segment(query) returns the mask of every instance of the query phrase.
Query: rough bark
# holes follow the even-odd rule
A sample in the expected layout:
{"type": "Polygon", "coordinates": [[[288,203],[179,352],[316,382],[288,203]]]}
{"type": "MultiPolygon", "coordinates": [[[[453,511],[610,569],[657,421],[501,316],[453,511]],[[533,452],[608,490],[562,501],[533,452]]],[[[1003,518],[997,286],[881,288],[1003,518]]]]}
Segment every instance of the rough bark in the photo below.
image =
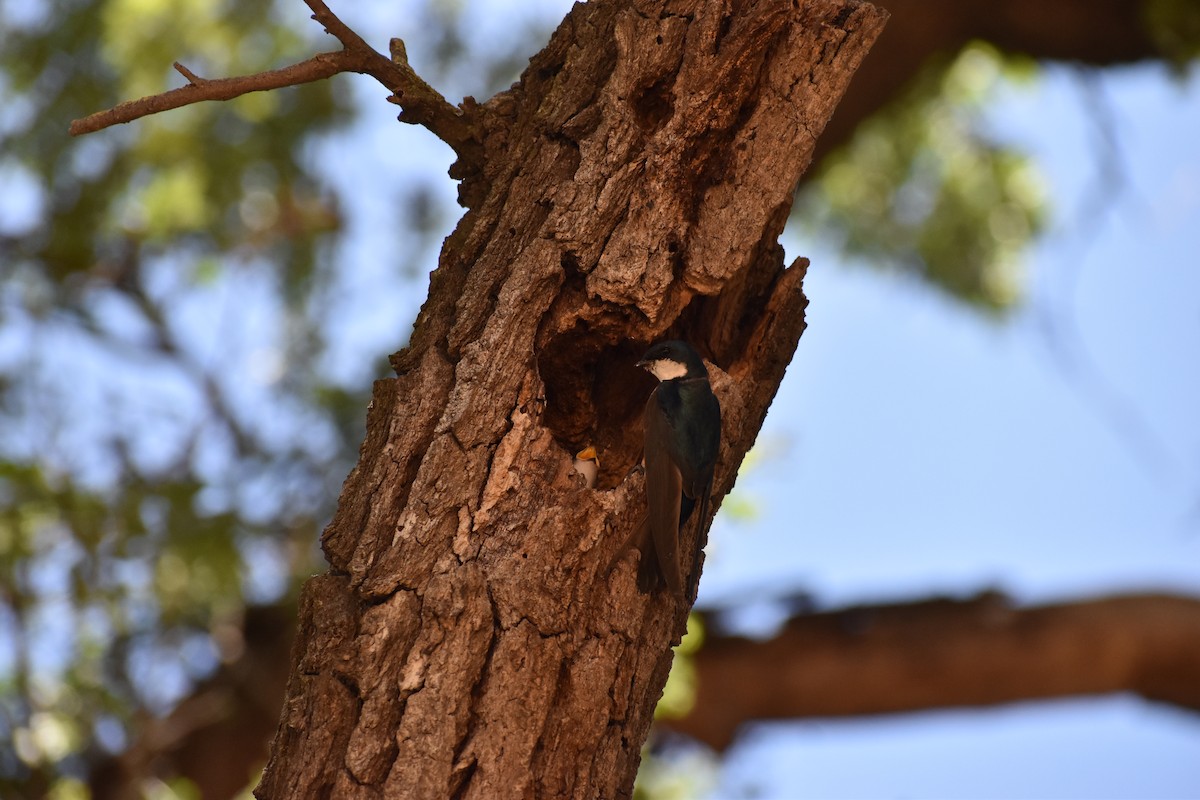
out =
{"type": "Polygon", "coordinates": [[[981,706],[1065,696],[1128,692],[1193,711],[1200,711],[1200,599],[1165,595],[1133,595],[1022,609],[1012,608],[1001,594],[989,593],[970,601],[934,600],[905,605],[863,607],[796,617],[777,635],[761,642],[718,635],[709,637],[694,658],[697,692],[693,709],[685,718],[665,721],[663,725],[722,751],[735,739],[739,728],[750,721],[876,714],[959,706],[981,706]]]}
{"type": "Polygon", "coordinates": [[[258,797],[629,797],[640,752],[692,598],[638,595],[631,557],[606,570],[643,508],[637,412],[651,386],[632,366],[639,349],[668,333],[689,339],[710,358],[725,416],[716,494],[724,495],[754,438],[803,328],[802,260],[785,270],[776,240],[787,216],[791,193],[838,98],[884,22],[885,13],[854,0],[603,2],[576,6],[514,88],[472,111],[481,126],[482,170],[468,169],[461,195],[469,210],[447,241],[408,348],[392,358],[398,377],[376,383],[364,444],[322,541],[331,570],[305,585],[287,699],[258,797]],[[597,445],[603,466],[597,491],[570,476],[571,453],[585,443],[597,445]]]}

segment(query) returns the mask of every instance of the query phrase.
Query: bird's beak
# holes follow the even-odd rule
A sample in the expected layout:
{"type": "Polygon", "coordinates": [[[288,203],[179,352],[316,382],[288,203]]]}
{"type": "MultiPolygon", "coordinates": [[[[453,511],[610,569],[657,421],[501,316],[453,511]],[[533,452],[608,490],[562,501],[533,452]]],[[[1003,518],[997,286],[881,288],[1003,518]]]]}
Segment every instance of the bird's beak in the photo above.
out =
{"type": "Polygon", "coordinates": [[[598,475],[599,465],[598,454],[593,446],[588,446],[576,454],[573,466],[574,471],[583,476],[587,488],[593,488],[598,475]]]}

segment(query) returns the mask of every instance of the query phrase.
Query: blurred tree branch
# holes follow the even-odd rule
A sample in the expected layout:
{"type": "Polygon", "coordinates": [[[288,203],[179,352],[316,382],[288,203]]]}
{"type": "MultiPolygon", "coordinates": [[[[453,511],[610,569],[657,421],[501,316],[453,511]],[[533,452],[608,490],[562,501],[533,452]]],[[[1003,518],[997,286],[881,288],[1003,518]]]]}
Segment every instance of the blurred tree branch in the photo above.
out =
{"type": "Polygon", "coordinates": [[[1200,598],[1160,594],[1128,595],[1017,609],[1000,593],[986,592],[970,600],[934,599],[905,604],[865,606],[793,617],[775,637],[761,641],[726,635],[710,635],[694,657],[697,689],[693,708],[685,718],[662,720],[661,725],[723,751],[735,740],[740,725],[749,721],[866,715],[1122,692],[1200,712],[1200,598]]]}
{"type": "MultiPolygon", "coordinates": [[[[693,658],[698,693],[687,717],[657,721],[659,728],[686,735],[720,751],[732,744],[745,722],[839,716],[859,716],[966,706],[982,706],[1092,694],[1132,692],[1153,700],[1200,712],[1200,638],[1200,598],[1160,594],[1128,595],[1017,609],[996,591],[965,600],[935,598],[905,603],[853,607],[793,617],[775,637],[759,641],[722,633],[719,612],[705,612],[706,641],[693,658]]],[[[197,783],[206,798],[232,797],[265,756],[266,740],[231,733],[270,730],[286,679],[294,610],[289,605],[248,609],[243,655],[198,687],[171,715],[144,731],[125,753],[101,763],[89,779],[94,799],[118,798],[148,775],[182,775],[197,783]],[[196,706],[211,708],[213,698],[256,698],[256,702],[221,702],[219,715],[197,718],[196,706]],[[166,729],[180,732],[169,738],[158,735],[166,729]]]]}
{"type": "Polygon", "coordinates": [[[892,14],[888,30],[874,46],[872,58],[866,60],[817,144],[815,161],[850,139],[859,124],[899,96],[934,56],[951,57],[971,40],[983,40],[1006,52],[1045,61],[1058,61],[1097,66],[1108,66],[1165,57],[1148,26],[1144,0],[1064,0],[1048,6],[1035,0],[1009,0],[999,3],[982,0],[887,0],[880,4],[892,14]]]}

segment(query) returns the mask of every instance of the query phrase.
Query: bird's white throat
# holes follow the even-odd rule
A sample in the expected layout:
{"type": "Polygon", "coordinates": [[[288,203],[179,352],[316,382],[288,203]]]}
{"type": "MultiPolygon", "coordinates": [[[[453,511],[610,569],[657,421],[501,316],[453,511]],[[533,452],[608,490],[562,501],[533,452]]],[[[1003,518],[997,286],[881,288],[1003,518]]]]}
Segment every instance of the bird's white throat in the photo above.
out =
{"type": "Polygon", "coordinates": [[[649,371],[660,381],[672,380],[685,377],[687,373],[687,367],[682,363],[667,359],[651,361],[648,365],[649,371]]]}

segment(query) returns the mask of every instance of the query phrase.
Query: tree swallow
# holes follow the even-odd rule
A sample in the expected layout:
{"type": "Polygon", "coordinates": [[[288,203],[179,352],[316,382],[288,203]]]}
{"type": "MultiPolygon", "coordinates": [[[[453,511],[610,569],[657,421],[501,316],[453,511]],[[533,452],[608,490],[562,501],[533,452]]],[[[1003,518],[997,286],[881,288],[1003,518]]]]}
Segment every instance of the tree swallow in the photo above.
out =
{"type": "MultiPolygon", "coordinates": [[[[649,535],[642,537],[638,579],[639,591],[649,592],[665,584],[674,593],[684,595],[679,552],[680,530],[700,502],[699,526],[703,525],[706,518],[721,430],[720,405],[710,386],[707,369],[698,353],[683,341],[669,340],[653,345],[638,363],[661,381],[648,398],[644,413],[644,455],[648,509],[647,524],[649,535]]],[[[696,550],[692,558],[691,581],[697,580],[702,535],[698,530],[696,550]]]]}

